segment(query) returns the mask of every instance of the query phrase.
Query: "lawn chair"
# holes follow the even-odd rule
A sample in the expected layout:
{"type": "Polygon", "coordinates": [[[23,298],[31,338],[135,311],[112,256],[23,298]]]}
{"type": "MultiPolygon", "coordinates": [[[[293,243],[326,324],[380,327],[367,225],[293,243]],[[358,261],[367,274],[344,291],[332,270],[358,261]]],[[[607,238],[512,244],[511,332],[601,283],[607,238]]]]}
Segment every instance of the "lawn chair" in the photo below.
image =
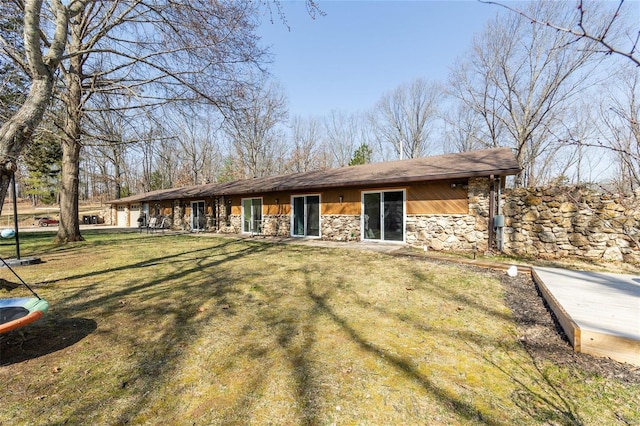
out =
{"type": "Polygon", "coordinates": [[[171,220],[167,217],[161,216],[159,217],[155,217],[151,218],[147,227],[147,232],[155,232],[156,229],[161,229],[164,234],[164,230],[171,227],[171,220]]]}
{"type": "Polygon", "coordinates": [[[151,217],[147,225],[147,233],[152,232],[154,232],[157,227],[157,218],[155,217],[151,217]]]}
{"type": "Polygon", "coordinates": [[[163,216],[159,225],[158,226],[159,229],[162,229],[163,232],[163,234],[165,229],[170,228],[171,224],[170,219],[167,217],[165,217],[163,216]]]}

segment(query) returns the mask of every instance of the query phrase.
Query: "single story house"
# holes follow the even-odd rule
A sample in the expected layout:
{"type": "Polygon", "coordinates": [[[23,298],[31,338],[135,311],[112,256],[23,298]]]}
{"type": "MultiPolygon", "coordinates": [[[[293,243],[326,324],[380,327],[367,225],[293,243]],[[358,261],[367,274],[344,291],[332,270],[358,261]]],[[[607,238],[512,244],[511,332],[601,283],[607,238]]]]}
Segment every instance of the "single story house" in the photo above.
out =
{"type": "Polygon", "coordinates": [[[304,237],[343,241],[389,241],[444,250],[486,249],[495,245],[501,224],[500,209],[500,192],[507,176],[517,174],[521,170],[510,148],[491,149],[298,173],[285,175],[154,191],[111,201],[112,223],[118,226],[137,227],[152,218],[174,229],[228,233],[249,233],[273,236],[304,237]]]}

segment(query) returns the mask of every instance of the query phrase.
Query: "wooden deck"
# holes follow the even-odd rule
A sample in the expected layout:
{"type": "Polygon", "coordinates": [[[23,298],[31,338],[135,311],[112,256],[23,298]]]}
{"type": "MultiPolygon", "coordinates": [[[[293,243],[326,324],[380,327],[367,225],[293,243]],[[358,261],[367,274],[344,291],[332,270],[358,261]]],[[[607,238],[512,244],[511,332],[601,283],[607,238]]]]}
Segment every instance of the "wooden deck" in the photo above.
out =
{"type": "Polygon", "coordinates": [[[606,357],[640,366],[640,276],[576,271],[562,269],[534,267],[531,274],[538,285],[543,296],[553,311],[576,351],[602,357],[606,357]]]}

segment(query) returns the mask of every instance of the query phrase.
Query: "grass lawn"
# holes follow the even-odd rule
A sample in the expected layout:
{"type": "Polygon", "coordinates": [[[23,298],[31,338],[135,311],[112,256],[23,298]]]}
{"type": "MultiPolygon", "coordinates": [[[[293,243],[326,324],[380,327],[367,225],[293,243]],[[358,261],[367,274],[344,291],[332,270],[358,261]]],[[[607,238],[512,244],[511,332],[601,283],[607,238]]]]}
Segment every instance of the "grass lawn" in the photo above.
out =
{"type": "MultiPolygon", "coordinates": [[[[45,263],[16,269],[52,305],[45,319],[0,338],[0,424],[138,424],[197,425],[464,424],[640,424],[640,387],[547,363],[535,363],[520,344],[511,313],[505,305],[500,281],[493,274],[473,272],[464,268],[368,252],[278,244],[207,236],[85,233],[86,242],[61,246],[51,244],[53,234],[26,234],[21,237],[22,256],[39,256],[45,263]]],[[[0,248],[2,256],[13,257],[13,245],[3,240],[0,248]]],[[[21,288],[0,297],[27,295],[21,288]]],[[[13,280],[5,268],[0,277],[13,280]]]]}

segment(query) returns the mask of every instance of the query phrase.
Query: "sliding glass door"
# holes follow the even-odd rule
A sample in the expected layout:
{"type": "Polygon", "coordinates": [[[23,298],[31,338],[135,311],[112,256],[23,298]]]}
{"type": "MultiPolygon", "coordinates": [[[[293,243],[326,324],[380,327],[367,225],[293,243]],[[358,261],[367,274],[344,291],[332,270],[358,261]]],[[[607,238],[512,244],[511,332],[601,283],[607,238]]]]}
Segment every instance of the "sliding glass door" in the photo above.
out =
{"type": "Polygon", "coordinates": [[[404,241],[404,191],[390,191],[368,192],[363,193],[363,217],[362,219],[363,239],[368,240],[399,241],[404,241]]]}
{"type": "Polygon", "coordinates": [[[192,231],[204,231],[206,226],[205,205],[205,201],[195,201],[191,203],[191,225],[192,231]]]}
{"type": "Polygon", "coordinates": [[[296,196],[292,197],[292,236],[320,236],[320,197],[317,195],[311,195],[307,196],[296,196]]]}
{"type": "Polygon", "coordinates": [[[252,199],[242,199],[242,215],[243,219],[242,232],[258,233],[262,232],[262,198],[256,198],[252,199]]]}

